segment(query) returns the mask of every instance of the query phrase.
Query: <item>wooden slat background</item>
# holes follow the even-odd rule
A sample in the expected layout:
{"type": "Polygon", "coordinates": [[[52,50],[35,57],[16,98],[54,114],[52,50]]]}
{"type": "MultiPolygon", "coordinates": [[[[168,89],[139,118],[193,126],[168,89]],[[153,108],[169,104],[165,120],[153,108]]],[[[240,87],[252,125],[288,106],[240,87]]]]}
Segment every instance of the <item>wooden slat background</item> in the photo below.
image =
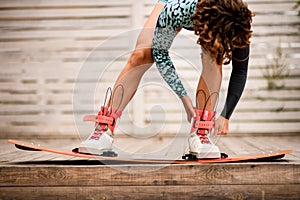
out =
{"type": "MultiPolygon", "coordinates": [[[[130,52],[133,48],[136,36],[157,0],[136,1],[132,0],[80,0],[64,1],[54,0],[50,1],[42,0],[1,0],[0,5],[0,56],[1,60],[0,87],[0,137],[4,138],[17,136],[28,137],[62,137],[78,135],[83,138],[92,130],[92,124],[84,124],[79,121],[83,114],[96,113],[99,106],[103,103],[104,93],[107,87],[112,85],[119,72],[123,67],[130,52]]],[[[248,133],[280,134],[300,132],[300,90],[299,86],[300,68],[300,20],[295,9],[296,0],[248,0],[248,6],[257,14],[254,18],[249,76],[245,92],[232,117],[230,130],[231,134],[248,133]],[[282,50],[289,75],[283,81],[283,88],[273,90],[267,89],[267,81],[263,76],[263,68],[268,64],[272,63],[271,58],[276,56],[276,50],[279,46],[282,50]]],[[[163,134],[185,133],[189,131],[189,126],[185,120],[185,114],[179,101],[162,80],[154,66],[146,74],[136,96],[126,109],[116,132],[148,136],[159,133],[163,134]]],[[[190,95],[193,96],[201,68],[199,57],[199,48],[195,43],[195,38],[191,32],[183,31],[175,42],[172,49],[172,57],[190,95]]],[[[231,67],[224,66],[222,89],[218,111],[222,108],[231,67]]]]}

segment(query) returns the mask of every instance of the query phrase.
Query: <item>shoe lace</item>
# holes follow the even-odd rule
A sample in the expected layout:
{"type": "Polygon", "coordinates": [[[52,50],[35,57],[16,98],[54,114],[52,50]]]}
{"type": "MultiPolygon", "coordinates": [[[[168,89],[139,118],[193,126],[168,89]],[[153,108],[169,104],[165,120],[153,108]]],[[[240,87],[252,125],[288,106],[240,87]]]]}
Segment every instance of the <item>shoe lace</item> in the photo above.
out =
{"type": "Polygon", "coordinates": [[[108,126],[104,124],[97,124],[97,126],[96,126],[92,135],[90,138],[92,140],[99,140],[103,133],[107,131],[108,130],[108,126]]]}
{"type": "MultiPolygon", "coordinates": [[[[103,133],[107,132],[108,130],[109,129],[107,124],[103,124],[100,123],[96,124],[94,131],[90,138],[90,140],[99,140],[103,133]]],[[[109,92],[110,94],[111,100],[107,103],[112,105],[114,95],[116,94],[114,93],[113,93],[111,88],[109,86],[106,92],[104,101],[103,105],[105,107],[109,92]]],[[[118,110],[122,102],[124,94],[124,89],[123,85],[120,84],[116,86],[115,90],[118,90],[116,89],[121,88],[121,92],[122,91],[120,100],[119,104],[116,109],[117,110],[118,110]]],[[[111,110],[104,114],[107,116],[111,114],[111,110]]]]}
{"type": "Polygon", "coordinates": [[[202,134],[199,134],[198,136],[202,144],[211,144],[211,143],[206,133],[202,134]]]}

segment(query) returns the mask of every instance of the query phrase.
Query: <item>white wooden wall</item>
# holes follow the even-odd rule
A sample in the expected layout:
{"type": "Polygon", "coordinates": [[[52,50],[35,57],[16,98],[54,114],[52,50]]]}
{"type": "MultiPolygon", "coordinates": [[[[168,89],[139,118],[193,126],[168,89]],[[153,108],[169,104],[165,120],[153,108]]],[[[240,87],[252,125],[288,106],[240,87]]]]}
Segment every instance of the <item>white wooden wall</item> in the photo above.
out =
{"type": "MultiPolygon", "coordinates": [[[[54,0],[0,0],[0,56],[1,60],[0,87],[0,137],[62,137],[78,135],[83,137],[91,131],[93,124],[84,124],[79,121],[83,114],[95,113],[103,101],[106,88],[113,85],[115,79],[124,65],[133,46],[138,33],[156,0],[137,1],[133,0],[70,0],[66,1],[54,0]]],[[[252,40],[249,76],[245,92],[232,117],[230,130],[231,134],[248,133],[300,133],[300,90],[299,86],[300,68],[300,19],[293,8],[297,0],[248,0],[249,7],[256,13],[253,24],[254,34],[252,40]],[[277,90],[267,90],[267,80],[262,76],[262,69],[275,54],[278,46],[282,48],[290,74],[284,81],[284,88],[277,90]]],[[[185,113],[177,97],[170,91],[153,66],[143,78],[141,86],[132,102],[126,109],[117,129],[117,133],[135,134],[147,136],[159,133],[165,134],[184,133],[189,132],[189,126],[185,119],[185,113]]],[[[192,32],[183,31],[173,45],[172,56],[177,69],[183,80],[190,95],[193,96],[201,68],[199,57],[199,50],[192,32]]],[[[231,67],[224,66],[224,80],[220,97],[219,110],[222,108],[231,67]]]]}

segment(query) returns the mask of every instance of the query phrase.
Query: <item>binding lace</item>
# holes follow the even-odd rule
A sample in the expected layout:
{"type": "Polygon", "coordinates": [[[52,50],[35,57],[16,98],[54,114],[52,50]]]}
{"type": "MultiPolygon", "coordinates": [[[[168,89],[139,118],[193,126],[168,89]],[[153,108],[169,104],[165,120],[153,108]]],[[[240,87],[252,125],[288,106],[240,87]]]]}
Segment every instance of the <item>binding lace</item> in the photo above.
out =
{"type": "Polygon", "coordinates": [[[115,89],[113,93],[112,90],[109,86],[106,92],[103,104],[103,106],[101,106],[100,110],[97,115],[87,115],[84,117],[84,121],[91,121],[95,122],[95,126],[94,133],[91,137],[91,139],[99,139],[103,132],[108,130],[109,128],[111,131],[113,135],[114,128],[116,124],[116,119],[120,117],[121,115],[121,111],[119,111],[124,95],[124,87],[120,84],[115,87],[115,89]],[[121,89],[121,98],[119,103],[117,107],[115,108],[110,107],[113,103],[114,96],[116,92],[120,87],[121,89]],[[109,95],[110,97],[110,101],[106,104],[108,97],[109,95]]]}

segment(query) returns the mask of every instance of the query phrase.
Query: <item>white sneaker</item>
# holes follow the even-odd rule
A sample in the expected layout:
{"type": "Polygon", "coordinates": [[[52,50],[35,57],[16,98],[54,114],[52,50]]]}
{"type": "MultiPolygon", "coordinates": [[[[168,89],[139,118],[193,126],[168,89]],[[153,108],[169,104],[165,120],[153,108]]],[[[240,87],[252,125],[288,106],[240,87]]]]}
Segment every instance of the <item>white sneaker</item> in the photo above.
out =
{"type": "Polygon", "coordinates": [[[113,138],[113,134],[111,134],[109,129],[108,129],[106,125],[97,125],[93,133],[89,136],[87,140],[83,141],[78,148],[78,153],[95,154],[100,155],[104,153],[102,152],[110,151],[112,150],[113,138]]]}
{"type": "Polygon", "coordinates": [[[191,134],[188,140],[189,144],[189,150],[191,154],[195,155],[198,159],[211,158],[220,158],[221,156],[221,154],[218,147],[214,144],[213,143],[207,135],[207,134],[202,135],[198,136],[196,133],[192,133],[194,134],[191,134]]]}

